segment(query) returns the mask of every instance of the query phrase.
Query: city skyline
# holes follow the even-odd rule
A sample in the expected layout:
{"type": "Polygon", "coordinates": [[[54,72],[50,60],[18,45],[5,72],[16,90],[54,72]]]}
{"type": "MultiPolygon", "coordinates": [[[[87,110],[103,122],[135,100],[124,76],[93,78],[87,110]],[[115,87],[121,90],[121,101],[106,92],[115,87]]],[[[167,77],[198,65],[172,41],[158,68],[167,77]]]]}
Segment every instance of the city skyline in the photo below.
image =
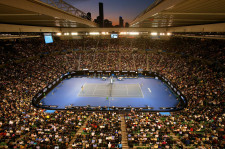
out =
{"type": "Polygon", "coordinates": [[[114,1],[108,0],[75,0],[77,1],[71,0],[63,0],[70,4],[86,13],[90,12],[91,14],[92,20],[96,19],[99,14],[99,2],[104,4],[104,19],[107,19],[111,21],[113,26],[118,25],[119,25],[119,16],[122,16],[124,20],[124,22],[128,22],[129,24],[133,19],[134,21],[135,17],[145,10],[148,6],[154,2],[156,0],[142,0],[140,3],[140,0],[112,0],[114,1]]]}

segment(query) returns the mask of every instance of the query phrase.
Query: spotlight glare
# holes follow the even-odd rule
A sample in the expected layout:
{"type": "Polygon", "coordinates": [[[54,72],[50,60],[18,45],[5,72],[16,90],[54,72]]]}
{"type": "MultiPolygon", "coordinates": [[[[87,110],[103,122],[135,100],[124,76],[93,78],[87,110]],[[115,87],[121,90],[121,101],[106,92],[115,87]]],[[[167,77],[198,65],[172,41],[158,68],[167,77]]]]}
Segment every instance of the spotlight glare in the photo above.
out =
{"type": "Polygon", "coordinates": [[[91,32],[88,34],[93,35],[99,35],[101,33],[97,32],[91,32]]]}
{"type": "Polygon", "coordinates": [[[157,36],[159,34],[156,32],[151,32],[152,37],[153,36],[157,36]]]}
{"type": "Polygon", "coordinates": [[[55,34],[58,36],[61,36],[63,34],[59,32],[55,34]]]}
{"type": "Polygon", "coordinates": [[[76,32],[72,32],[71,35],[78,35],[78,33],[76,32]]]}
{"type": "Polygon", "coordinates": [[[120,35],[127,35],[127,32],[120,32],[120,35]]]}
{"type": "Polygon", "coordinates": [[[139,35],[139,32],[129,32],[129,35],[139,35]]]}
{"type": "Polygon", "coordinates": [[[103,32],[100,34],[104,35],[108,35],[108,32],[103,32]]]}

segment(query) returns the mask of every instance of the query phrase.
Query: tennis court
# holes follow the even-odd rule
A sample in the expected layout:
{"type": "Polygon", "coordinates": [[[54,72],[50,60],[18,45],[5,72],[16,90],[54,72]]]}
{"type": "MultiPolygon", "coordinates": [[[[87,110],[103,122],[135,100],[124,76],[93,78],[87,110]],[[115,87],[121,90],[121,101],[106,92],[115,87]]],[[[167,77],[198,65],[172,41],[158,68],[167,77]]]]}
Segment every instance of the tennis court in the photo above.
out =
{"type": "Polygon", "coordinates": [[[79,78],[72,78],[64,80],[59,84],[42,99],[41,102],[44,105],[51,105],[58,106],[59,109],[63,109],[67,106],[71,105],[76,106],[87,106],[87,105],[95,107],[100,107],[98,106],[105,107],[111,106],[120,107],[145,107],[149,106],[155,108],[152,110],[160,110],[160,107],[175,107],[179,102],[176,97],[173,93],[164,83],[157,79],[140,77],[138,78],[126,78],[122,81],[118,81],[115,77],[113,83],[111,83],[109,78],[104,81],[100,78],[93,78],[81,77],[79,78]]]}
{"type": "Polygon", "coordinates": [[[86,83],[88,84],[84,84],[83,88],[81,88],[81,90],[79,94],[79,96],[86,97],[143,97],[143,94],[141,88],[139,84],[116,84],[112,83],[96,84],[86,83]]]}

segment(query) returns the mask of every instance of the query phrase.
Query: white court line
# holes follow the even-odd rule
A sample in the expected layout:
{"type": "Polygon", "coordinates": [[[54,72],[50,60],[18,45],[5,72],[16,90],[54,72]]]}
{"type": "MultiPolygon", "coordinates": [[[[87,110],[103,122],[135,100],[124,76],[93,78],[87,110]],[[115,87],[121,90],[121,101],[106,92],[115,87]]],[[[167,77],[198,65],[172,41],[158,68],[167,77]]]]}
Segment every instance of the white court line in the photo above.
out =
{"type": "Polygon", "coordinates": [[[97,87],[97,86],[96,84],[93,92],[92,95],[94,95],[94,93],[97,87]]]}
{"type": "Polygon", "coordinates": [[[144,98],[144,95],[141,88],[140,84],[138,84],[140,90],[143,98],[144,98]]]}
{"type": "MultiPolygon", "coordinates": [[[[106,85],[101,84],[97,84],[89,86],[88,86],[86,82],[84,85],[84,91],[85,93],[81,93],[81,91],[78,95],[86,97],[84,96],[90,96],[94,97],[98,96],[101,97],[107,95],[109,95],[105,92],[109,90],[107,88],[103,88],[101,87],[106,85]],[[88,95],[87,93],[88,91],[89,93],[88,95]],[[94,92],[98,92],[97,94],[94,92]],[[99,92],[101,92],[103,93],[98,94],[100,93],[99,92]],[[89,91],[93,90],[92,91],[92,92],[89,91]],[[99,88],[100,87],[102,88],[99,88]],[[92,88],[94,89],[91,89],[92,88]]],[[[128,93],[124,95],[117,94],[119,95],[112,95],[116,97],[118,96],[129,97],[130,97],[129,94],[129,86],[127,85],[131,85],[131,87],[139,87],[140,91],[139,93],[141,93],[140,97],[144,97],[143,91],[142,90],[140,84],[122,84],[124,85],[123,87],[125,88],[113,88],[117,86],[112,87],[115,92],[120,91],[125,92],[123,93],[128,93]]],[[[113,85],[115,85],[114,83],[113,85]]]]}
{"type": "Polygon", "coordinates": [[[149,87],[148,89],[151,94],[151,91],[149,87]]]}
{"type": "Polygon", "coordinates": [[[87,83],[83,84],[83,88],[84,88],[86,84],[87,83]]]}
{"type": "Polygon", "coordinates": [[[127,94],[128,97],[128,89],[126,84],[127,94]]]}
{"type": "MultiPolygon", "coordinates": [[[[77,96],[81,95],[82,91],[83,93],[82,89],[80,90],[79,88],[80,92],[78,92],[77,96]]],[[[81,86],[82,87],[83,85],[83,89],[86,83],[81,86]]],[[[75,89],[76,91],[76,88],[75,89]]]]}

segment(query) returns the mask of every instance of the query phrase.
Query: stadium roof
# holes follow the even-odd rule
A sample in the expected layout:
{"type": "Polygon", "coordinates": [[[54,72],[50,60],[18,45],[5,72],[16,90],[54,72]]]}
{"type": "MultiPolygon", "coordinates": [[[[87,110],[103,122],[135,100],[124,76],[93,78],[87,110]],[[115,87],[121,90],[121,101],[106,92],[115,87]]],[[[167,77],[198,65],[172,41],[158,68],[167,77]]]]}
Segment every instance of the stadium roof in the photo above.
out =
{"type": "Polygon", "coordinates": [[[89,20],[84,17],[86,14],[61,0],[0,0],[0,32],[183,32],[225,32],[225,0],[157,0],[139,15],[130,24],[132,25],[128,28],[98,28],[96,23],[89,20]],[[52,2],[50,3],[45,3],[41,1],[52,2]]]}
{"type": "Polygon", "coordinates": [[[217,23],[224,23],[225,21],[225,0],[157,0],[139,15],[130,23],[132,27],[175,27],[182,26],[199,25],[217,23]]]}
{"type": "Polygon", "coordinates": [[[51,27],[96,27],[97,25],[93,22],[87,19],[83,18],[86,14],[84,13],[78,9],[62,1],[56,0],[50,2],[53,2],[48,4],[37,0],[2,0],[4,1],[0,1],[0,22],[5,24],[24,25],[38,26],[51,27]]]}

